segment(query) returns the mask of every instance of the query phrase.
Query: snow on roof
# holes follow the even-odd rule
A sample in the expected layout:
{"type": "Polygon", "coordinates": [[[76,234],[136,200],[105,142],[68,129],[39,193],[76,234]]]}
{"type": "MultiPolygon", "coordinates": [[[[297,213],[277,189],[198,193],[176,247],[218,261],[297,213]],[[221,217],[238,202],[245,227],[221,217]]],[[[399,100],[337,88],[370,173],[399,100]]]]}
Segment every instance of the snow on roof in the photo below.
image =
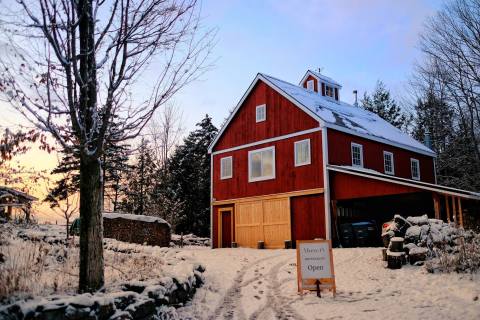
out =
{"type": "Polygon", "coordinates": [[[331,127],[335,129],[335,127],[348,129],[360,134],[387,140],[391,142],[412,148],[422,151],[431,155],[436,155],[433,151],[410,136],[375,114],[360,107],[356,107],[341,101],[336,101],[330,98],[308,90],[304,88],[262,73],[259,74],[269,81],[278,89],[289,96],[314,113],[331,127]]]}
{"type": "Polygon", "coordinates": [[[337,82],[331,78],[322,74],[321,73],[316,71],[308,70],[307,73],[311,73],[312,74],[316,77],[329,83],[337,86],[341,87],[341,84],[337,82]]]}
{"type": "Polygon", "coordinates": [[[113,213],[103,213],[103,217],[109,219],[113,219],[120,218],[139,221],[145,222],[156,223],[166,224],[171,225],[166,221],[158,217],[152,216],[139,215],[122,213],[117,213],[111,212],[113,213]]]}

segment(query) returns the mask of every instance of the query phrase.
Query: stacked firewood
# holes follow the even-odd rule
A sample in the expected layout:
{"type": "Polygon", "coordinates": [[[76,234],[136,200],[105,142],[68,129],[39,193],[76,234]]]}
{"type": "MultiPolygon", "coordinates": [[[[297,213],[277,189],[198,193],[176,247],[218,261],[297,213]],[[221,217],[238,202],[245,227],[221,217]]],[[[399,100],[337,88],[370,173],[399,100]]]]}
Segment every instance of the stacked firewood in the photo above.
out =
{"type": "Polygon", "coordinates": [[[395,215],[393,222],[382,235],[382,239],[385,247],[383,250],[383,258],[389,268],[395,269],[399,268],[408,261],[411,265],[423,265],[426,260],[436,258],[441,253],[445,252],[455,254],[461,250],[461,245],[465,240],[474,237],[474,233],[455,226],[453,223],[446,223],[441,220],[435,219],[429,219],[426,215],[415,217],[404,218],[399,215],[395,215]]]}

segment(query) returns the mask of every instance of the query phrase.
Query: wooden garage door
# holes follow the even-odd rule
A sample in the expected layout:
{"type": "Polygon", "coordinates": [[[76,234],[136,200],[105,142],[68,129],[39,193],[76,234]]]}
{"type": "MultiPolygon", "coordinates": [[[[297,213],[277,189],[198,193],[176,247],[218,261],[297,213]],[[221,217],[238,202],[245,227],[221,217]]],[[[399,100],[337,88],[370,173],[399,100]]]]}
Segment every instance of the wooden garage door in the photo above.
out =
{"type": "Polygon", "coordinates": [[[290,213],[290,209],[289,198],[278,198],[280,199],[262,200],[236,204],[235,213],[235,223],[236,241],[240,247],[247,247],[256,248],[258,241],[264,241],[266,248],[284,248],[284,240],[291,240],[290,213]]]}

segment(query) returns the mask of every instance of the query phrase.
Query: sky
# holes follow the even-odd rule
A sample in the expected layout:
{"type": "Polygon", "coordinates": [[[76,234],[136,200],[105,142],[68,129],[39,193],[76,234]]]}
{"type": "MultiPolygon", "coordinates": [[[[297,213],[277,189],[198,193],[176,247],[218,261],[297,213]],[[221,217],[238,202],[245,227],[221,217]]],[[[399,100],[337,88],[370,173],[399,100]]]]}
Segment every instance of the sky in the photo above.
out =
{"type": "Polygon", "coordinates": [[[400,1],[372,0],[349,0],[323,1],[313,0],[291,1],[246,1],[206,0],[202,8],[207,26],[218,27],[217,44],[214,51],[215,68],[182,92],[175,100],[184,111],[187,128],[191,128],[207,113],[212,116],[215,124],[219,125],[235,106],[259,71],[293,83],[298,83],[308,69],[322,68],[322,73],[331,77],[342,84],[341,99],[347,102],[353,102],[354,97],[352,92],[355,88],[362,96],[364,91],[371,91],[379,79],[384,81],[395,97],[401,98],[408,89],[408,81],[412,72],[414,61],[419,58],[418,38],[426,19],[442,7],[442,1],[404,0],[400,1]]]}
{"type": "MultiPolygon", "coordinates": [[[[398,100],[408,94],[408,81],[411,76],[415,60],[421,58],[417,46],[420,33],[427,18],[433,15],[443,5],[443,1],[421,0],[339,0],[331,1],[309,0],[296,1],[256,0],[204,0],[202,4],[203,23],[206,28],[217,28],[216,44],[211,57],[214,62],[213,68],[174,97],[175,104],[183,111],[184,127],[187,133],[208,113],[216,126],[220,125],[240,99],[259,71],[293,83],[298,83],[308,69],[322,69],[322,73],[332,78],[343,85],[340,94],[341,100],[352,103],[354,98],[352,91],[356,89],[361,97],[365,91],[371,92],[377,80],[382,80],[398,100]]],[[[56,165],[57,155],[34,150],[18,159],[24,164],[43,170],[50,170],[56,165]]],[[[0,103],[0,129],[21,124],[28,125],[23,118],[6,105],[0,103]]]]}

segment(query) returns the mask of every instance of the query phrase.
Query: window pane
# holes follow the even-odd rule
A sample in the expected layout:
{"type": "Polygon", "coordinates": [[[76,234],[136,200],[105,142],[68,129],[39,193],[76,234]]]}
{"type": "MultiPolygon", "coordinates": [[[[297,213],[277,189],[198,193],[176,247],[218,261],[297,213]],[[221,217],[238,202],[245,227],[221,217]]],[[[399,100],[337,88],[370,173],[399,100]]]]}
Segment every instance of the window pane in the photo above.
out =
{"type": "Polygon", "coordinates": [[[260,152],[255,153],[251,154],[251,177],[254,178],[260,177],[262,176],[261,165],[262,158],[260,152]]]}
{"type": "Polygon", "coordinates": [[[272,150],[262,151],[262,160],[263,164],[262,169],[262,176],[272,176],[273,174],[273,152],[272,150]]]}

